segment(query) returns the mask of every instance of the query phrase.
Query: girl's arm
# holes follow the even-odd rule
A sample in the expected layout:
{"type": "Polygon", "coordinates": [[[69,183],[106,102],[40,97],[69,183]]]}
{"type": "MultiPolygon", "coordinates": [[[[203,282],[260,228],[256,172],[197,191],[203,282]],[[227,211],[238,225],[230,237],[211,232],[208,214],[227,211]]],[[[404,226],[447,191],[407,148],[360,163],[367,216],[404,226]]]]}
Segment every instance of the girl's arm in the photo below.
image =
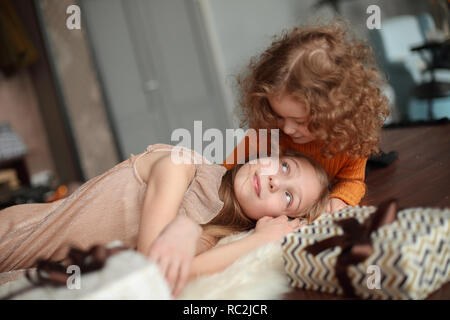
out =
{"type": "Polygon", "coordinates": [[[221,271],[229,266],[241,256],[261,246],[271,242],[279,240],[289,233],[294,231],[300,227],[299,219],[295,219],[289,222],[286,216],[280,216],[276,218],[268,217],[264,217],[259,220],[255,228],[255,232],[244,238],[231,243],[213,248],[195,257],[190,269],[189,280],[202,275],[209,274],[221,271]]]}
{"type": "Polygon", "coordinates": [[[201,234],[201,227],[187,216],[177,214],[185,193],[195,174],[195,166],[191,164],[176,164],[172,161],[171,156],[167,155],[156,160],[151,167],[147,180],[147,187],[139,229],[137,249],[142,253],[158,264],[161,272],[167,280],[175,296],[179,293],[186,283],[190,266],[196,250],[197,242],[201,234]]]}
{"type": "Polygon", "coordinates": [[[143,254],[148,256],[151,245],[161,232],[169,223],[173,221],[177,214],[183,198],[186,191],[195,174],[195,166],[188,164],[176,164],[172,162],[170,154],[157,160],[152,166],[147,179],[147,188],[143,205],[138,235],[137,250],[143,254]]]}
{"type": "Polygon", "coordinates": [[[265,244],[265,242],[260,235],[254,233],[244,238],[228,244],[211,249],[195,257],[192,263],[189,276],[189,280],[205,274],[212,274],[221,271],[230,265],[241,256],[265,244]]]}

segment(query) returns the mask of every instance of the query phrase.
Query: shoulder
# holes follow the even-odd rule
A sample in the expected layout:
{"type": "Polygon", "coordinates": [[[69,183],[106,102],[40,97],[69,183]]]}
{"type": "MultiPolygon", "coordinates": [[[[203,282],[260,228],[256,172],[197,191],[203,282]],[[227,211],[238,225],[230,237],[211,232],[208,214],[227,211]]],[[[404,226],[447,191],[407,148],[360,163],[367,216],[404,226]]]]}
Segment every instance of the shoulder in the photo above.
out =
{"type": "Polygon", "coordinates": [[[195,165],[191,163],[181,163],[174,161],[170,152],[167,152],[156,161],[153,165],[151,169],[152,171],[155,170],[164,175],[167,174],[183,174],[189,177],[193,178],[195,173],[196,169],[195,165]]]}
{"type": "Polygon", "coordinates": [[[162,180],[169,179],[174,177],[185,178],[190,181],[194,178],[196,170],[195,164],[183,163],[177,163],[172,160],[170,151],[163,152],[151,153],[144,156],[138,164],[137,168],[143,179],[147,183],[154,179],[162,180]]]}
{"type": "Polygon", "coordinates": [[[361,166],[365,166],[366,163],[368,159],[367,157],[354,157],[347,155],[342,155],[342,159],[344,160],[347,165],[357,166],[357,167],[361,166]]]}
{"type": "Polygon", "coordinates": [[[344,175],[346,174],[355,175],[360,179],[365,171],[367,158],[354,157],[341,153],[336,155],[330,159],[329,166],[333,167],[338,171],[338,175],[344,175]]]}
{"type": "Polygon", "coordinates": [[[164,179],[169,179],[175,177],[181,177],[185,178],[190,182],[195,177],[196,168],[194,164],[184,163],[177,163],[172,159],[170,151],[157,159],[152,165],[150,171],[150,177],[156,177],[164,179]]]}

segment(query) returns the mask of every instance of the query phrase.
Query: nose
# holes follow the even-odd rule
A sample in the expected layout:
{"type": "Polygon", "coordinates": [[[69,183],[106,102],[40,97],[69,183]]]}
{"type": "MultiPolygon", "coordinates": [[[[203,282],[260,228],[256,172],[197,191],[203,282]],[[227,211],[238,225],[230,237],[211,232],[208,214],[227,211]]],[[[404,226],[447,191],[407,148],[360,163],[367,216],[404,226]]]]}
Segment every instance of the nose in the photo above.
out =
{"type": "Polygon", "coordinates": [[[288,119],[286,120],[285,120],[282,128],[284,132],[288,135],[291,135],[295,133],[295,127],[292,122],[288,119]]]}
{"type": "Polygon", "coordinates": [[[278,177],[276,176],[269,176],[269,188],[270,192],[277,192],[280,187],[280,181],[278,177]]]}

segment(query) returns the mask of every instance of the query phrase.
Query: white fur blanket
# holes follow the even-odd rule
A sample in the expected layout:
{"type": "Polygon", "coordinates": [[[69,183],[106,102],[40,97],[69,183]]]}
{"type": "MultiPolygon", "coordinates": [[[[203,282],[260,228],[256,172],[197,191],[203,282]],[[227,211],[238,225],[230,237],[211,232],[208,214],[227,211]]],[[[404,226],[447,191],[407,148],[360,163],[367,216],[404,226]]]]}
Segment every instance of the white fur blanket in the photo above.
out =
{"type": "MultiPolygon", "coordinates": [[[[208,299],[215,300],[228,299],[233,300],[237,299],[248,300],[261,300],[282,299],[283,295],[291,290],[285,270],[282,255],[281,240],[258,248],[241,257],[226,269],[221,272],[212,275],[202,276],[190,282],[185,288],[178,298],[181,300],[189,299],[200,300],[208,299]]],[[[251,231],[229,236],[220,240],[218,246],[238,240],[247,236],[254,231],[251,231]]]]}
{"type": "MultiPolygon", "coordinates": [[[[202,276],[188,283],[181,294],[177,299],[182,300],[220,300],[224,299],[237,300],[261,300],[282,299],[284,294],[291,290],[284,268],[284,262],[282,257],[281,240],[258,248],[241,257],[223,271],[212,275],[202,276]]],[[[150,264],[144,271],[152,271],[152,279],[148,286],[143,286],[137,289],[132,286],[136,284],[128,279],[125,284],[121,281],[122,289],[112,290],[110,285],[107,290],[100,291],[109,293],[106,299],[169,299],[169,294],[162,290],[149,296],[148,294],[142,297],[136,293],[150,287],[154,290],[157,286],[159,291],[164,285],[155,286],[160,282],[166,283],[164,279],[157,271],[156,265],[150,264]],[[128,288],[127,292],[123,292],[123,287],[128,288]]],[[[24,276],[24,270],[0,274],[0,283],[10,280],[17,279],[0,286],[0,296],[2,297],[21,288],[30,285],[24,276]]],[[[217,246],[232,242],[250,235],[254,231],[251,231],[229,236],[219,241],[217,246]]],[[[100,288],[102,283],[99,279],[95,284],[100,288]]],[[[133,251],[135,258],[142,258],[133,251]]],[[[142,282],[142,273],[137,272],[138,277],[139,275],[142,282]]],[[[64,294],[68,294],[67,290],[62,289],[64,294]]],[[[59,298],[65,296],[60,292],[59,298]]],[[[73,298],[77,300],[77,296],[72,294],[73,298]]],[[[49,295],[41,298],[50,298],[49,295]]],[[[123,266],[123,263],[118,266],[123,266]]]]}

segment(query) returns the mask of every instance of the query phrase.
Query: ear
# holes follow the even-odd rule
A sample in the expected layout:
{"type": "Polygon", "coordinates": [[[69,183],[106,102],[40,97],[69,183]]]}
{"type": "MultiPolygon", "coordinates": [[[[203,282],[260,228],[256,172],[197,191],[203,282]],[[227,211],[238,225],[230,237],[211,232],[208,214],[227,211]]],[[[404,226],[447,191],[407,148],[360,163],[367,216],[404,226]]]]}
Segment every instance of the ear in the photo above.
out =
{"type": "Polygon", "coordinates": [[[332,213],[331,210],[331,198],[329,198],[326,203],[325,208],[324,206],[325,213],[331,214],[332,213]]]}

